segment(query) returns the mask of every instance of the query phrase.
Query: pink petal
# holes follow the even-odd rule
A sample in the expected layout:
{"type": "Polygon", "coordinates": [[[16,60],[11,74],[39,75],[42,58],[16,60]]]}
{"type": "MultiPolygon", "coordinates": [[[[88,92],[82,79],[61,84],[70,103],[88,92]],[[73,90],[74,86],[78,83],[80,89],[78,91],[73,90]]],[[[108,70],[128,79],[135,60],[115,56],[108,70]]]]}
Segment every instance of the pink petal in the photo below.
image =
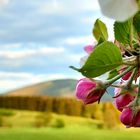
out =
{"type": "Polygon", "coordinates": [[[79,99],[83,99],[87,98],[88,93],[94,88],[96,87],[96,83],[93,82],[86,78],[82,79],[77,82],[76,91],[76,97],[79,99]]]}
{"type": "Polygon", "coordinates": [[[123,110],[121,115],[120,118],[121,122],[125,125],[127,126],[131,126],[132,124],[133,117],[133,113],[132,109],[128,108],[127,108],[123,110]]]}
{"type": "Polygon", "coordinates": [[[94,46],[92,45],[88,45],[84,47],[84,50],[89,54],[91,54],[94,48],[94,46]]]}

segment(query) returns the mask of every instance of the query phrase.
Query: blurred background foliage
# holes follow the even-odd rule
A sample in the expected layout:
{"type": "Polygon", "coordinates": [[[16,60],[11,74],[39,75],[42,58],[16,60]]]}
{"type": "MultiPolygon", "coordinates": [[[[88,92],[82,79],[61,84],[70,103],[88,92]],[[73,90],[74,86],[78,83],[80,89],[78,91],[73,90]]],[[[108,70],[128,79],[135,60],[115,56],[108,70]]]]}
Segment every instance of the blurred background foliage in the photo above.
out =
{"type": "Polygon", "coordinates": [[[36,139],[44,140],[48,139],[49,140],[66,140],[64,139],[71,140],[73,139],[78,140],[86,140],[84,139],[93,140],[100,140],[109,139],[118,140],[116,139],[139,140],[140,138],[139,133],[139,129],[127,129],[120,123],[119,118],[119,112],[115,108],[112,102],[102,102],[99,104],[97,103],[85,106],[82,102],[78,101],[73,98],[58,97],[38,96],[0,96],[0,139],[7,140],[38,140],[36,139]]]}

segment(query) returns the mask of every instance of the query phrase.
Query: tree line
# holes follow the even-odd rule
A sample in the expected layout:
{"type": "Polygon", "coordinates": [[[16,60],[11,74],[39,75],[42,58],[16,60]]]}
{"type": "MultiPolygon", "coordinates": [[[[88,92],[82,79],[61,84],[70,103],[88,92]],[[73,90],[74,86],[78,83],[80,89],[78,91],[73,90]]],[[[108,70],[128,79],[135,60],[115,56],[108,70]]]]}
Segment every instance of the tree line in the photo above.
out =
{"type": "Polygon", "coordinates": [[[71,98],[54,97],[42,96],[19,96],[0,96],[0,108],[16,109],[23,110],[41,111],[46,112],[53,112],[59,114],[63,114],[71,116],[76,116],[87,117],[95,119],[107,121],[107,120],[112,121],[111,124],[112,126],[112,123],[118,123],[118,117],[119,113],[118,112],[114,107],[111,102],[99,103],[101,104],[95,103],[90,105],[86,105],[86,107],[82,102],[75,100],[77,99],[71,98]]]}

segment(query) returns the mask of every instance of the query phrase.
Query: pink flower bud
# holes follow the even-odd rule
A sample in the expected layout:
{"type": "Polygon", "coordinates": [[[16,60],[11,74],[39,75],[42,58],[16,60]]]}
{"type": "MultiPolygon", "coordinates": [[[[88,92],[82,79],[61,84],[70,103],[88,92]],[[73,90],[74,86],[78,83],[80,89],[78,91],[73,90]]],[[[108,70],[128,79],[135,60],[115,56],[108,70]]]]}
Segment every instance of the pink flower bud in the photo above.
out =
{"type": "MultiPolygon", "coordinates": [[[[114,93],[115,93],[115,97],[116,97],[114,101],[116,108],[120,111],[122,111],[124,107],[125,107],[131,102],[134,100],[138,90],[136,87],[131,86],[131,87],[128,91],[126,88],[128,87],[123,86],[120,88],[115,88],[114,93]]],[[[122,83],[121,81],[120,86],[122,83]]]]}
{"type": "Polygon", "coordinates": [[[135,127],[140,127],[140,111],[138,112],[137,113],[133,120],[132,126],[135,127]]]}
{"type": "Polygon", "coordinates": [[[134,110],[133,110],[130,108],[125,108],[122,112],[121,116],[120,117],[121,122],[128,127],[140,127],[140,111],[134,110]]]}
{"type": "MultiPolygon", "coordinates": [[[[122,77],[122,79],[126,81],[127,80],[129,79],[132,73],[132,71],[129,72],[122,77]]],[[[136,83],[137,79],[140,75],[140,71],[138,71],[135,76],[134,79],[136,83]]],[[[118,72],[121,73],[127,69],[127,67],[124,67],[118,72]]]]}
{"type": "Polygon", "coordinates": [[[88,45],[84,47],[84,50],[89,54],[91,54],[94,48],[94,46],[92,45],[88,45]]]}
{"type": "MultiPolygon", "coordinates": [[[[128,80],[132,73],[132,71],[129,72],[122,77],[123,80],[128,80]]],[[[126,70],[126,67],[124,67],[120,70],[120,74],[121,73],[126,70]]]]}
{"type": "Polygon", "coordinates": [[[130,95],[128,92],[121,93],[122,91],[123,90],[119,88],[115,88],[115,92],[114,90],[115,93],[116,94],[114,95],[119,97],[116,97],[114,101],[115,103],[116,108],[120,111],[122,111],[124,107],[128,105],[130,102],[134,100],[135,96],[130,95]],[[118,96],[119,94],[120,96],[118,96]],[[123,95],[120,95],[121,94],[123,95]]]}
{"type": "Polygon", "coordinates": [[[132,71],[129,72],[122,77],[123,80],[128,80],[132,73],[132,71]]]}
{"type": "Polygon", "coordinates": [[[76,94],[77,98],[83,100],[83,101],[85,104],[89,104],[97,101],[100,101],[101,98],[105,92],[106,89],[105,88],[103,85],[104,84],[98,81],[91,81],[90,79],[84,78],[80,80],[79,80],[76,87],[76,94]]]}
{"type": "Polygon", "coordinates": [[[140,76],[140,69],[135,76],[134,81],[135,79],[135,84],[137,82],[137,78],[140,76]]]}
{"type": "Polygon", "coordinates": [[[92,45],[88,45],[84,47],[84,50],[89,54],[85,56],[80,59],[80,66],[83,67],[87,60],[89,56],[92,52],[94,48],[94,46],[92,45]]]}
{"type": "Polygon", "coordinates": [[[120,117],[121,122],[125,125],[130,127],[132,124],[133,117],[133,113],[132,109],[128,108],[125,108],[122,112],[121,116],[120,117]]]}

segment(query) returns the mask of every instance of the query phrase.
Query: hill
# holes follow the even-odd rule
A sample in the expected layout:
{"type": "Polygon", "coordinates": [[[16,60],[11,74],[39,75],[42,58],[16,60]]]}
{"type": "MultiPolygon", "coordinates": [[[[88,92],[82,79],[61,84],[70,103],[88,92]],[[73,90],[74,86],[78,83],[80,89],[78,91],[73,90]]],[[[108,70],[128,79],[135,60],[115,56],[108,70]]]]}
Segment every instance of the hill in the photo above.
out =
{"type": "Polygon", "coordinates": [[[72,79],[59,79],[61,80],[56,80],[44,82],[36,84],[22,88],[8,92],[7,91],[6,95],[13,96],[41,96],[45,95],[50,96],[74,96],[75,87],[76,83],[76,80],[72,79]]]}
{"type": "MultiPolygon", "coordinates": [[[[12,96],[46,96],[44,95],[48,96],[52,96],[67,97],[74,97],[75,95],[75,86],[77,81],[74,79],[58,79],[60,80],[56,80],[44,82],[37,84],[36,84],[22,88],[5,93],[5,95],[12,96]]],[[[104,101],[108,101],[112,100],[111,96],[110,95],[114,96],[113,95],[113,88],[108,88],[108,90],[107,90],[110,94],[111,95],[105,94],[102,99],[104,101]]]]}

